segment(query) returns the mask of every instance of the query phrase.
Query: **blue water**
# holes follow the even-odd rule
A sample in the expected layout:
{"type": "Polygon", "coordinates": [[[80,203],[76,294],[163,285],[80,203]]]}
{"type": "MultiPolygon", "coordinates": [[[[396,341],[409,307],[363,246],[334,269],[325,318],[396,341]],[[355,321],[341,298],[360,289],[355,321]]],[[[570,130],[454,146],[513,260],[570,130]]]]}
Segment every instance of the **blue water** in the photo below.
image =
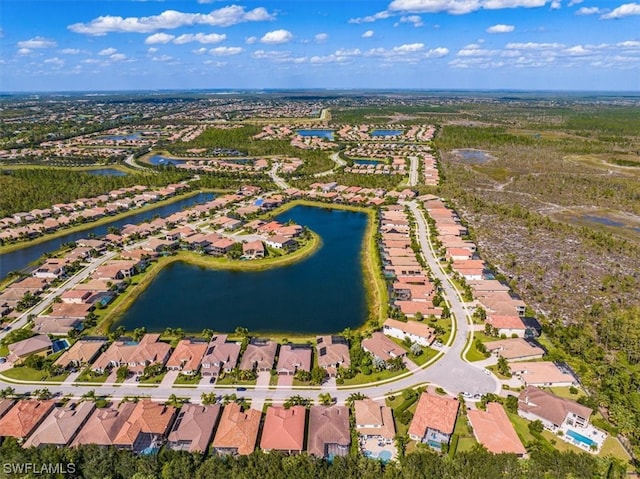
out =
{"type": "Polygon", "coordinates": [[[232,332],[238,327],[245,327],[254,332],[334,333],[361,325],[367,318],[368,311],[361,264],[361,249],[368,219],[367,214],[302,206],[297,206],[276,217],[283,223],[293,218],[298,224],[307,226],[321,236],[323,244],[313,256],[292,265],[260,271],[239,271],[215,270],[179,262],[173,263],[164,268],[124,315],[121,324],[129,331],[144,326],[149,331],[162,331],[168,327],[178,327],[190,332],[199,332],[206,328],[221,332],[232,332]]]}
{"type": "Polygon", "coordinates": [[[390,451],[382,450],[384,451],[380,451],[378,455],[378,458],[384,462],[386,462],[390,461],[392,457],[392,453],[390,451]]]}
{"type": "Polygon", "coordinates": [[[567,430],[566,434],[573,439],[586,445],[589,447],[592,445],[597,444],[596,442],[589,438],[572,430],[568,429],[570,430],[567,430]]]}
{"type": "Polygon", "coordinates": [[[56,353],[69,347],[69,343],[67,339],[58,339],[60,340],[53,341],[52,344],[52,353],[56,353]]]}
{"type": "Polygon", "coordinates": [[[589,221],[594,222],[608,226],[619,227],[624,226],[623,222],[616,221],[609,218],[597,216],[586,215],[582,215],[582,219],[589,221]]]}
{"type": "Polygon", "coordinates": [[[380,160],[364,159],[356,159],[355,161],[354,159],[354,164],[361,165],[374,165],[383,164],[384,162],[380,160]]]}
{"type": "Polygon", "coordinates": [[[335,139],[333,135],[334,131],[335,130],[325,129],[304,129],[300,130],[297,130],[296,133],[304,137],[316,137],[325,138],[331,140],[335,139]]]}
{"type": "Polygon", "coordinates": [[[163,217],[179,211],[186,207],[212,200],[215,196],[210,193],[200,193],[195,196],[139,213],[95,227],[69,234],[38,244],[0,255],[0,279],[4,278],[10,271],[21,270],[48,252],[52,252],[59,249],[64,243],[86,238],[91,232],[98,236],[107,234],[109,226],[121,227],[127,224],[136,224],[151,219],[156,215],[163,217]]]}
{"type": "Polygon", "coordinates": [[[491,155],[485,151],[480,150],[464,149],[456,150],[456,152],[461,158],[464,162],[477,164],[481,164],[486,162],[492,159],[491,155]]]}
{"type": "Polygon", "coordinates": [[[156,446],[149,446],[141,451],[140,454],[141,455],[155,455],[159,453],[160,448],[156,446]]]}
{"type": "Polygon", "coordinates": [[[159,155],[155,155],[148,159],[150,164],[155,166],[171,164],[176,165],[183,163],[188,160],[184,160],[169,158],[159,155]]]}
{"type": "Polygon", "coordinates": [[[371,136],[375,137],[388,136],[397,136],[402,134],[404,130],[392,129],[376,129],[371,132],[371,136]]]}
{"type": "Polygon", "coordinates": [[[96,169],[86,170],[86,174],[87,173],[91,175],[102,176],[125,176],[128,174],[127,173],[116,169],[110,168],[104,168],[100,169],[96,169]]]}
{"type": "Polygon", "coordinates": [[[134,134],[122,135],[110,135],[99,137],[99,139],[110,140],[118,141],[121,140],[135,140],[140,138],[140,133],[132,133],[134,134]]]}

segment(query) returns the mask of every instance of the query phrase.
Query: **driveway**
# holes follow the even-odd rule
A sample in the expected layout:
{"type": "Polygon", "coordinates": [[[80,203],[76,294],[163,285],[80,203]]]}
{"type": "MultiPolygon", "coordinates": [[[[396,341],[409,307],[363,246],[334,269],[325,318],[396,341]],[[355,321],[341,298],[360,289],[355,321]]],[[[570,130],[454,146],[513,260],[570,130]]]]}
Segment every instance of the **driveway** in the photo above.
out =
{"type": "Polygon", "coordinates": [[[294,377],[293,375],[288,375],[284,374],[278,376],[278,381],[277,385],[280,386],[292,386],[294,377]]]}
{"type": "Polygon", "coordinates": [[[166,373],[160,384],[160,388],[169,386],[168,387],[172,386],[175,381],[180,373],[179,371],[171,370],[166,373]]]}

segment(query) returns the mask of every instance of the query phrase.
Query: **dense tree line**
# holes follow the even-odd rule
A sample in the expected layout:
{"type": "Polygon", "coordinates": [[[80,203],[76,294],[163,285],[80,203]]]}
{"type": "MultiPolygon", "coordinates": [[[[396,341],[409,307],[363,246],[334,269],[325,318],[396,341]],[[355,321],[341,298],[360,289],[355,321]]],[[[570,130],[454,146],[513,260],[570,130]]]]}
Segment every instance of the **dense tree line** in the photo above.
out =
{"type": "Polygon", "coordinates": [[[83,197],[94,197],[122,187],[127,187],[139,184],[154,187],[176,182],[186,179],[190,175],[176,170],[158,170],[156,174],[134,174],[123,176],[104,176],[92,175],[85,172],[46,168],[0,170],[0,218],[16,212],[27,211],[36,208],[47,208],[56,203],[68,202],[83,197]]]}
{"type": "MultiPolygon", "coordinates": [[[[305,455],[287,457],[274,452],[267,454],[259,452],[243,457],[220,457],[163,450],[158,456],[137,456],[127,451],[95,446],[84,446],[72,449],[50,447],[23,449],[12,439],[6,439],[0,450],[3,464],[73,464],[74,472],[63,477],[90,479],[207,479],[214,478],[237,479],[282,479],[286,478],[305,479],[418,479],[422,478],[455,479],[533,479],[562,478],[616,479],[624,477],[623,469],[614,461],[596,458],[584,453],[580,454],[543,449],[531,451],[529,459],[519,460],[513,455],[493,455],[480,448],[457,454],[452,458],[427,451],[414,452],[394,463],[387,464],[357,456],[337,457],[331,463],[305,455]]],[[[0,469],[0,477],[31,477],[54,478],[63,476],[54,474],[10,475],[0,469]]]]}

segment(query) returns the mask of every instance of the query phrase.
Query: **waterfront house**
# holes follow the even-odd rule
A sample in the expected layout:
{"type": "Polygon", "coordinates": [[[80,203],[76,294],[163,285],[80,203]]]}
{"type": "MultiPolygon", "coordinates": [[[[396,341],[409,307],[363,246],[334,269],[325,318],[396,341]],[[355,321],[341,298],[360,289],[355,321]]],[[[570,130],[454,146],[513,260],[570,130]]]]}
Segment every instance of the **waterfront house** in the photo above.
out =
{"type": "Polygon", "coordinates": [[[201,372],[202,376],[217,377],[221,371],[228,373],[237,366],[241,347],[240,343],[230,342],[226,342],[227,335],[217,335],[212,338],[208,345],[201,362],[201,372]]]}
{"type": "Polygon", "coordinates": [[[333,406],[312,406],[309,411],[308,443],[307,450],[309,454],[318,457],[325,458],[340,456],[347,456],[351,442],[349,419],[349,407],[335,405],[333,406]]]}
{"type": "Polygon", "coordinates": [[[48,356],[52,351],[52,343],[48,336],[40,334],[8,345],[9,353],[7,357],[7,361],[15,365],[23,361],[27,357],[33,354],[41,356],[48,356]]]}
{"type": "Polygon", "coordinates": [[[221,238],[210,245],[208,249],[211,254],[214,255],[221,256],[229,252],[233,247],[236,243],[235,241],[229,238],[221,238]]]}
{"type": "Polygon", "coordinates": [[[380,332],[374,332],[371,338],[369,338],[362,340],[362,349],[370,353],[375,357],[384,361],[398,357],[405,357],[407,353],[406,350],[399,346],[382,333],[380,332]]]}
{"type": "Polygon", "coordinates": [[[493,402],[489,402],[486,407],[486,411],[478,410],[467,410],[468,418],[477,441],[490,452],[496,454],[514,454],[520,457],[525,457],[526,451],[514,428],[501,404],[493,402]]]}
{"type": "Polygon", "coordinates": [[[316,337],[316,346],[318,357],[318,366],[326,369],[328,376],[335,376],[339,367],[347,369],[351,366],[349,351],[349,346],[347,341],[344,337],[327,335],[316,337]]]}
{"type": "Polygon", "coordinates": [[[95,340],[81,339],[76,342],[55,361],[54,365],[63,367],[65,369],[70,367],[79,368],[91,363],[96,359],[105,343],[105,340],[95,340]]]}
{"type": "Polygon", "coordinates": [[[297,245],[296,241],[290,238],[280,235],[273,235],[275,236],[268,237],[265,241],[267,245],[273,248],[280,249],[294,249],[297,245]]]}
{"type": "Polygon", "coordinates": [[[39,400],[19,400],[0,420],[0,437],[13,437],[19,439],[27,439],[31,434],[42,422],[55,406],[55,401],[51,400],[37,401],[39,400]]]}
{"type": "Polygon", "coordinates": [[[298,370],[307,371],[311,371],[311,364],[312,350],[310,346],[306,345],[295,345],[287,344],[280,347],[279,355],[276,369],[279,375],[294,375],[298,370]]]}
{"type": "Polygon", "coordinates": [[[265,248],[263,243],[259,240],[255,240],[249,242],[243,243],[243,257],[250,259],[263,258],[265,255],[265,248]]]}
{"type": "Polygon", "coordinates": [[[180,340],[166,364],[166,369],[179,371],[183,374],[192,376],[198,373],[201,365],[202,359],[208,348],[208,343],[203,341],[198,341],[191,338],[180,340]]]}
{"type": "Polygon", "coordinates": [[[242,357],[239,368],[240,370],[244,370],[260,372],[269,371],[273,368],[278,345],[276,342],[254,338],[249,343],[242,357]]]}
{"type": "Polygon", "coordinates": [[[216,453],[224,455],[228,454],[235,455],[249,455],[254,451],[256,444],[262,414],[259,410],[249,409],[242,411],[241,406],[233,401],[224,407],[214,439],[212,443],[212,448],[216,453]]]}
{"type": "Polygon", "coordinates": [[[52,445],[63,447],[68,446],[76,436],[80,429],[84,425],[95,408],[94,402],[85,401],[83,402],[70,402],[61,407],[56,407],[43,421],[23,445],[24,448],[52,445]]]}
{"type": "Polygon", "coordinates": [[[422,323],[415,321],[410,321],[404,322],[389,318],[383,323],[383,334],[403,340],[408,337],[412,342],[420,344],[422,346],[429,347],[435,340],[435,330],[432,328],[422,323]]]}
{"type": "Polygon", "coordinates": [[[56,258],[49,258],[41,265],[36,268],[33,272],[33,276],[37,278],[56,279],[61,277],[65,275],[65,270],[66,262],[56,258]]]}
{"type": "Polygon", "coordinates": [[[391,408],[381,405],[372,399],[354,400],[355,422],[356,430],[361,437],[368,438],[379,438],[391,441],[395,437],[396,431],[392,412],[391,408]]]}
{"type": "Polygon", "coordinates": [[[192,452],[205,453],[213,436],[213,432],[220,416],[221,404],[207,405],[199,405],[186,403],[182,406],[177,415],[177,417],[168,436],[167,447],[174,450],[180,450],[192,452]]]}
{"type": "Polygon", "coordinates": [[[137,403],[131,402],[122,402],[118,405],[111,404],[104,408],[96,408],[74,439],[70,445],[74,446],[93,444],[101,446],[113,446],[116,438],[126,422],[134,411],[137,403]]]}
{"type": "Polygon", "coordinates": [[[159,341],[160,334],[146,334],[139,343],[134,341],[122,340],[114,341],[104,353],[102,353],[92,366],[92,370],[100,374],[108,369],[125,365],[136,375],[142,375],[146,367],[152,365],[159,365],[164,366],[169,357],[171,350],[170,345],[159,341]]]}
{"type": "Polygon", "coordinates": [[[271,406],[267,408],[266,415],[262,431],[260,446],[264,451],[277,451],[288,454],[294,454],[301,453],[304,449],[304,442],[306,419],[306,407],[298,405],[287,409],[282,406],[271,406]]]}
{"type": "Polygon", "coordinates": [[[520,394],[518,398],[518,414],[522,417],[531,421],[540,420],[546,429],[555,432],[564,426],[584,428],[588,426],[592,411],[591,409],[572,400],[559,397],[550,392],[538,388],[533,386],[527,386],[520,394]]]}
{"type": "Polygon", "coordinates": [[[409,437],[413,440],[424,443],[439,451],[442,450],[442,445],[448,445],[454,430],[456,420],[460,402],[456,399],[432,394],[426,392],[421,394],[419,401],[408,431],[409,437]]]}

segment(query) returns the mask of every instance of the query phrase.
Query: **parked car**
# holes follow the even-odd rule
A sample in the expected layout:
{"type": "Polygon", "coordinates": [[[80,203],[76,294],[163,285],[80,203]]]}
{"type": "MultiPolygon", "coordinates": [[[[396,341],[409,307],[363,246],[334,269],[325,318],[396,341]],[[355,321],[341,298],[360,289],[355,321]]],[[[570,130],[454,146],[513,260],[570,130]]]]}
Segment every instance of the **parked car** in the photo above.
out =
{"type": "Polygon", "coordinates": [[[244,387],[239,387],[235,389],[237,390],[235,391],[242,392],[248,390],[244,387]]]}
{"type": "Polygon", "coordinates": [[[6,358],[4,357],[0,357],[0,364],[6,363],[6,358]]]}

